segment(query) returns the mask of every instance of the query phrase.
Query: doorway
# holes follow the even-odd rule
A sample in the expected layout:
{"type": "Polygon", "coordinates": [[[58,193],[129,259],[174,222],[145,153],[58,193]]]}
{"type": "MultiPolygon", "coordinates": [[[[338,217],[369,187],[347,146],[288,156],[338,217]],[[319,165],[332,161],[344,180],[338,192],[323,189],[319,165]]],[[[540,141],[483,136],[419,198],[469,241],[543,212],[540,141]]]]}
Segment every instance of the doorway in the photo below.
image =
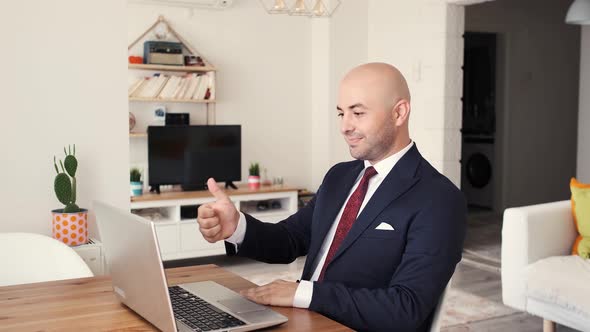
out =
{"type": "Polygon", "coordinates": [[[498,184],[496,180],[497,175],[495,158],[496,140],[496,72],[497,37],[496,33],[466,32],[464,36],[463,94],[462,101],[462,140],[461,163],[461,189],[465,196],[470,208],[490,210],[494,209],[494,193],[498,184]]]}

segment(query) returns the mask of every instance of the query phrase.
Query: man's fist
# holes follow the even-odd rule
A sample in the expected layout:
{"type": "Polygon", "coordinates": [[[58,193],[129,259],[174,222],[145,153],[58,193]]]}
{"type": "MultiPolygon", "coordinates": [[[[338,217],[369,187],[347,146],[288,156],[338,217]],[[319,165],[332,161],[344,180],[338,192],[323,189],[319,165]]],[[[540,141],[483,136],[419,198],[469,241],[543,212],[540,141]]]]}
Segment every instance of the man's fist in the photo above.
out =
{"type": "Polygon", "coordinates": [[[239,213],[235,206],[230,200],[228,196],[218,187],[214,179],[210,178],[207,182],[208,188],[210,192],[215,198],[215,202],[204,204],[198,208],[198,217],[197,221],[199,225],[200,231],[205,239],[211,243],[226,239],[234,233],[239,220],[239,213]]]}

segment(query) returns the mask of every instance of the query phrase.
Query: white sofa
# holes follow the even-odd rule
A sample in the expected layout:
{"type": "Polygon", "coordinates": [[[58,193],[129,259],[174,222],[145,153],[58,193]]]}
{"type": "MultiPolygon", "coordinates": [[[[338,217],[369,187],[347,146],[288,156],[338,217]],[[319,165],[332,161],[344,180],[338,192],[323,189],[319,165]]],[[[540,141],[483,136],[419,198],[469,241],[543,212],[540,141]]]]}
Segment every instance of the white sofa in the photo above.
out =
{"type": "Polygon", "coordinates": [[[585,260],[577,256],[570,255],[572,245],[577,235],[571,212],[570,200],[557,202],[506,209],[504,213],[502,235],[501,262],[502,292],[504,305],[544,318],[544,331],[555,331],[555,322],[582,331],[590,331],[590,260],[585,260]]]}

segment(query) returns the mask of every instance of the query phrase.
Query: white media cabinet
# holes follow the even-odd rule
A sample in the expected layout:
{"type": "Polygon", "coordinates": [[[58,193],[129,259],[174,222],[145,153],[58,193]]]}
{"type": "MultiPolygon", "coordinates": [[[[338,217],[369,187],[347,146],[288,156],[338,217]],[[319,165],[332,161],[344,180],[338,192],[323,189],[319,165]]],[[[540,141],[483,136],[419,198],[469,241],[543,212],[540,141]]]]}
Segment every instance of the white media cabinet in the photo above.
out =
{"type": "MultiPolygon", "coordinates": [[[[213,197],[207,190],[185,192],[181,191],[165,192],[158,194],[145,194],[141,196],[131,197],[131,212],[142,215],[148,209],[155,211],[162,217],[154,221],[161,253],[164,261],[225,254],[225,247],[223,241],[213,244],[206,241],[201,234],[196,219],[196,210],[199,205],[214,201],[213,197]],[[192,213],[195,215],[191,218],[185,218],[181,216],[192,213]]],[[[252,189],[242,186],[237,189],[225,190],[237,209],[249,214],[262,221],[275,223],[284,219],[296,212],[298,207],[298,189],[284,186],[263,186],[259,189],[252,189]],[[262,210],[256,207],[260,203],[268,207],[262,210]]]]}

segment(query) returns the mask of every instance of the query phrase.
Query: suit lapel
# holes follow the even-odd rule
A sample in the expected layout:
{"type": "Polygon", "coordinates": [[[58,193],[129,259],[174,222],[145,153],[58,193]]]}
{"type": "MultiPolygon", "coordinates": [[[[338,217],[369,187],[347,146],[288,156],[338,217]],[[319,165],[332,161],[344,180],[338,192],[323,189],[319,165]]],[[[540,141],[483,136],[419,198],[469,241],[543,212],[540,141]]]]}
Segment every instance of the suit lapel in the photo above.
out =
{"type": "Polygon", "coordinates": [[[317,222],[313,231],[313,237],[306,261],[302,278],[308,280],[311,276],[311,269],[320,248],[324,241],[325,237],[332,225],[337,215],[344,203],[359,174],[364,168],[364,163],[359,161],[346,171],[343,176],[336,176],[328,180],[331,182],[325,184],[322,188],[323,191],[322,196],[323,199],[322,206],[317,206],[314,208],[319,210],[317,222]]]}
{"type": "Polygon", "coordinates": [[[415,144],[398,162],[389,173],[361,212],[333,258],[332,262],[339,258],[348,247],[350,247],[374,220],[389,204],[411,188],[419,179],[415,174],[421,158],[415,144]]]}

